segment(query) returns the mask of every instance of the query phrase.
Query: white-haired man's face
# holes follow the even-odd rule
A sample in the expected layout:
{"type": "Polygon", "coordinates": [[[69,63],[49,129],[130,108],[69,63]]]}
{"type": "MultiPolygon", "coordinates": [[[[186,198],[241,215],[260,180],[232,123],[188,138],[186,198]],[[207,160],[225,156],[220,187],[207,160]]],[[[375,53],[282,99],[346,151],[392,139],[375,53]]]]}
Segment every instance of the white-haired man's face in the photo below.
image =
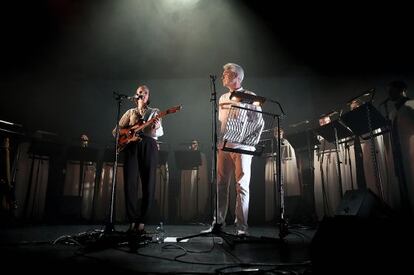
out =
{"type": "Polygon", "coordinates": [[[237,73],[230,70],[224,70],[222,76],[222,80],[223,86],[228,88],[232,90],[239,88],[240,84],[240,82],[238,78],[237,73]]]}

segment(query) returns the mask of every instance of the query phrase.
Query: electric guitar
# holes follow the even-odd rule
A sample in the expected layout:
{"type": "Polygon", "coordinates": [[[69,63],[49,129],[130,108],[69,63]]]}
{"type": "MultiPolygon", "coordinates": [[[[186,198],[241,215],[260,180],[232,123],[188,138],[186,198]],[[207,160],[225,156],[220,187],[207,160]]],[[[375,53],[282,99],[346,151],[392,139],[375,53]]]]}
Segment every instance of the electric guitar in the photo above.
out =
{"type": "Polygon", "coordinates": [[[142,140],[143,139],[139,136],[139,132],[154,122],[156,119],[161,118],[167,115],[168,114],[175,113],[181,110],[182,106],[177,106],[170,108],[163,112],[161,112],[154,117],[149,120],[145,122],[139,122],[136,124],[132,126],[120,129],[119,131],[118,146],[118,153],[122,151],[130,142],[136,141],[138,142],[142,140]]]}

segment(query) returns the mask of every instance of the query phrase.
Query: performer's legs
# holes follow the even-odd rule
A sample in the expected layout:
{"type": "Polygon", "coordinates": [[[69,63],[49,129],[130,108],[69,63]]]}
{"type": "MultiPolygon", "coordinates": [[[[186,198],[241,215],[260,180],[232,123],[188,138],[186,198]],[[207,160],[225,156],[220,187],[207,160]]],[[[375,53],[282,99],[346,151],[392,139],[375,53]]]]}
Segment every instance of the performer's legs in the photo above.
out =
{"type": "Polygon", "coordinates": [[[228,207],[229,199],[229,187],[231,175],[234,170],[234,165],[230,155],[231,153],[220,150],[218,151],[217,166],[218,164],[217,171],[217,193],[218,198],[217,203],[218,204],[217,208],[218,210],[216,223],[224,225],[228,207]]]}
{"type": "Polygon", "coordinates": [[[124,187],[125,197],[126,211],[127,217],[130,223],[134,223],[138,220],[139,216],[138,197],[138,172],[137,145],[136,143],[132,143],[127,146],[125,150],[124,173],[124,187]]]}
{"type": "Polygon", "coordinates": [[[235,215],[236,217],[235,222],[238,233],[243,234],[247,233],[248,225],[249,199],[249,188],[251,173],[251,167],[252,155],[248,155],[235,153],[231,153],[233,159],[235,164],[236,191],[236,211],[235,215]]]}
{"type": "Polygon", "coordinates": [[[138,162],[140,173],[142,185],[142,195],[143,193],[141,208],[141,213],[137,222],[141,224],[145,224],[148,216],[148,212],[153,202],[154,198],[155,187],[156,181],[156,172],[158,161],[158,150],[156,142],[153,138],[143,137],[143,140],[139,144],[138,154],[139,162],[138,162]]]}

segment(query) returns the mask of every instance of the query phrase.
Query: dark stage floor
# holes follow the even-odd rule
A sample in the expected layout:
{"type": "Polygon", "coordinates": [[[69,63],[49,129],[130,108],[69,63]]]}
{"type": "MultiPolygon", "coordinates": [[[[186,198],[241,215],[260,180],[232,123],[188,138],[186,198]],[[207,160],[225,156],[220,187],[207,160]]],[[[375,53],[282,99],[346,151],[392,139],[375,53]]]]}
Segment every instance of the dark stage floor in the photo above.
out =
{"type": "MultiPolygon", "coordinates": [[[[117,225],[115,234],[108,234],[99,239],[99,235],[104,226],[100,225],[42,225],[2,227],[0,237],[1,265],[3,270],[9,270],[17,274],[42,274],[46,272],[61,274],[76,274],[76,272],[99,274],[161,273],[188,274],[211,273],[224,274],[357,274],[399,274],[412,268],[413,226],[409,219],[376,219],[352,217],[325,218],[316,228],[289,225],[289,233],[281,242],[278,236],[278,227],[264,227],[254,226],[250,228],[250,239],[231,242],[236,239],[207,236],[192,238],[186,242],[177,243],[175,238],[197,234],[208,226],[200,225],[165,225],[167,240],[163,243],[152,242],[156,226],[152,225],[147,226],[147,238],[138,242],[138,250],[131,251],[124,233],[128,227],[124,225],[117,225]]],[[[233,226],[227,226],[225,232],[234,233],[233,226]]]]}
{"type": "MultiPolygon", "coordinates": [[[[302,274],[310,268],[309,245],[316,230],[304,228],[291,228],[289,233],[284,239],[284,243],[280,242],[278,235],[278,227],[250,227],[250,238],[246,240],[230,239],[228,243],[220,237],[197,237],[184,242],[167,242],[162,243],[150,242],[146,244],[141,242],[136,252],[131,252],[123,237],[116,238],[122,243],[113,247],[111,242],[100,247],[95,247],[98,234],[95,229],[103,229],[103,226],[69,225],[38,225],[22,227],[2,229],[1,236],[2,266],[17,273],[24,272],[42,272],[70,273],[92,271],[96,274],[107,273],[115,274],[144,273],[229,273],[266,271],[270,272],[283,271],[302,274]]],[[[208,227],[200,225],[165,225],[166,237],[179,237],[197,234],[208,227]]],[[[148,240],[155,231],[155,226],[148,226],[148,240]]],[[[116,231],[126,231],[126,226],[116,226],[116,231]]],[[[233,233],[234,229],[230,226],[225,228],[225,232],[233,233]]]]}

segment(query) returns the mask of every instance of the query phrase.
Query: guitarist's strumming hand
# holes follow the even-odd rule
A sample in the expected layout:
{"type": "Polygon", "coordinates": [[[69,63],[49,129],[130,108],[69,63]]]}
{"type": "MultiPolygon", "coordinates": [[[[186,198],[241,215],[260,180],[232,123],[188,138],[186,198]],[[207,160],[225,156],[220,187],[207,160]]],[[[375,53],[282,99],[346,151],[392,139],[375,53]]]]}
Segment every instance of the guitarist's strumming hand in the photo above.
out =
{"type": "Polygon", "coordinates": [[[161,126],[161,122],[159,117],[157,117],[153,120],[155,121],[151,124],[152,129],[156,129],[155,130],[160,128],[161,126]]]}

